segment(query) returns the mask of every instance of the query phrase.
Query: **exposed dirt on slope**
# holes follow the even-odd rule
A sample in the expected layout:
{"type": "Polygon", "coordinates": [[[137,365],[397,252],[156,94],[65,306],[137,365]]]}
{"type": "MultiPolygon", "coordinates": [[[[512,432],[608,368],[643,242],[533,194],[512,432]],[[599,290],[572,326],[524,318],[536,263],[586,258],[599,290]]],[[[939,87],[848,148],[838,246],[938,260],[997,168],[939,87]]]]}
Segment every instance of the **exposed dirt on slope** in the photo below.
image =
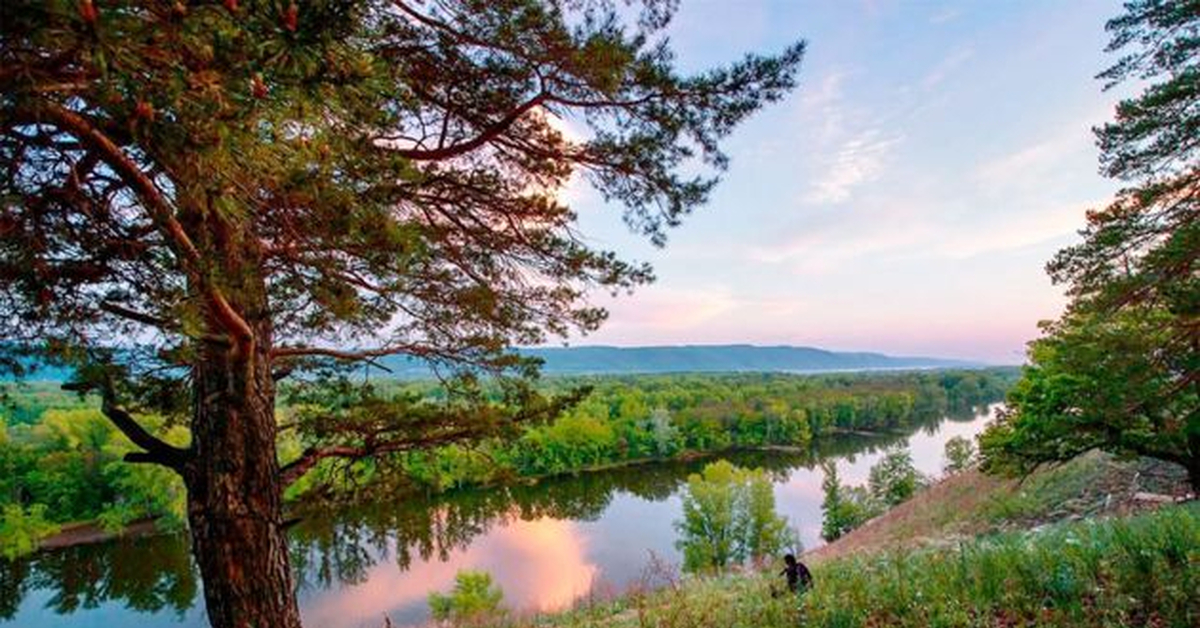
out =
{"type": "Polygon", "coordinates": [[[1186,473],[1180,466],[1147,459],[1123,462],[1100,452],[1092,452],[1064,465],[1040,471],[1022,481],[998,478],[971,470],[943,479],[905,502],[832,543],[805,553],[806,560],[817,562],[856,553],[871,553],[895,548],[953,544],[980,534],[1013,529],[1030,529],[1054,522],[1088,517],[1124,515],[1191,498],[1186,473]]]}

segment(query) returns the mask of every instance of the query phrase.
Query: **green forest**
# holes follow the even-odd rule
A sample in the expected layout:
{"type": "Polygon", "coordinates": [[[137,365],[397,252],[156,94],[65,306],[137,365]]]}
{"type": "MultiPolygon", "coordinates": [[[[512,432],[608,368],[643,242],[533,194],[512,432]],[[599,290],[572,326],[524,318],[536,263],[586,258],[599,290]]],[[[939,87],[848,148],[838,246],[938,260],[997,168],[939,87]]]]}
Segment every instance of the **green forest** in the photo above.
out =
{"type": "MultiPolygon", "coordinates": [[[[849,432],[883,433],[904,431],[947,414],[971,412],[973,408],[1001,400],[1018,374],[1015,369],[809,375],[763,374],[692,374],[553,378],[544,383],[548,393],[584,388],[591,392],[556,420],[525,427],[517,438],[397,454],[350,467],[330,461],[320,464],[292,487],[289,497],[346,497],[388,489],[431,493],[522,478],[537,478],[608,466],[743,449],[787,447],[807,452],[813,440],[849,432]]],[[[98,400],[63,391],[57,383],[8,385],[0,443],[0,499],[4,509],[0,538],[14,547],[32,535],[52,530],[54,524],[94,520],[113,531],[138,518],[157,517],[162,527],[182,525],[183,487],[171,473],[160,467],[124,464],[122,457],[135,448],[98,410],[98,400]]],[[[380,396],[414,396],[435,405],[444,392],[434,382],[375,381],[380,396]]],[[[162,438],[182,448],[190,440],[187,428],[160,419],[146,424],[162,438]]],[[[280,457],[296,457],[305,444],[296,429],[280,429],[280,457]]],[[[279,408],[278,421],[286,427],[314,408],[285,404],[279,408]]]]}

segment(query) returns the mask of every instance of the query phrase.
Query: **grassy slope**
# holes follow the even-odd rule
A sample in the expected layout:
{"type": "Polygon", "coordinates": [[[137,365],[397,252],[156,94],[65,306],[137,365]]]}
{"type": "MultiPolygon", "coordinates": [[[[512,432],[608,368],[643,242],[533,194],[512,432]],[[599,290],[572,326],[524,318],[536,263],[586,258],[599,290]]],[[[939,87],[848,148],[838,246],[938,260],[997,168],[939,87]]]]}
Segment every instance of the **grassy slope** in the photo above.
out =
{"type": "Polygon", "coordinates": [[[1148,460],[1120,461],[1095,451],[1061,466],[1045,469],[1022,481],[999,479],[973,470],[949,477],[835,542],[812,551],[805,555],[811,563],[864,552],[870,553],[900,547],[948,545],[983,534],[1007,530],[1026,529],[1058,521],[1103,516],[1129,515],[1149,505],[1136,499],[1138,493],[1165,493],[1177,496],[1187,492],[1186,476],[1182,468],[1148,460]]]}
{"type": "Polygon", "coordinates": [[[589,604],[568,613],[507,621],[508,625],[571,628],[812,627],[1039,626],[1200,626],[1200,503],[1163,507],[1156,511],[1139,513],[1138,491],[1173,492],[1181,489],[1178,471],[1146,462],[1119,462],[1097,453],[1040,473],[1019,484],[970,472],[948,479],[847,537],[808,555],[818,584],[800,603],[771,595],[780,584],[774,575],[728,574],[720,577],[679,580],[666,571],[620,599],[589,604]]]}
{"type": "Polygon", "coordinates": [[[602,627],[609,628],[695,628],[718,626],[731,628],[870,627],[922,628],[932,626],[1053,626],[1057,627],[1166,626],[1184,628],[1200,624],[1200,506],[1194,503],[1129,517],[1056,524],[1034,532],[1014,531],[966,541],[952,547],[899,550],[829,560],[813,566],[817,586],[800,600],[772,594],[778,582],[760,575],[736,575],[676,582],[650,593],[636,593],[611,603],[596,604],[564,614],[517,621],[513,625],[564,628],[602,627]]]}

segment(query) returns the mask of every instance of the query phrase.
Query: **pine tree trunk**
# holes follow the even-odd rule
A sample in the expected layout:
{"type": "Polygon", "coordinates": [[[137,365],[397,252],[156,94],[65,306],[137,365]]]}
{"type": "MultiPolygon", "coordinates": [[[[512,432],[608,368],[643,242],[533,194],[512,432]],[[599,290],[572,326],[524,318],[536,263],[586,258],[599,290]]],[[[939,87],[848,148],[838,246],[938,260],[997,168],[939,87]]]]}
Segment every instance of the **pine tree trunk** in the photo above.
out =
{"type": "Polygon", "coordinates": [[[188,493],[188,515],[193,543],[193,552],[201,572],[208,617],[213,628],[300,628],[301,624],[294,591],[281,508],[281,487],[275,446],[274,387],[268,355],[270,325],[262,325],[256,350],[247,356],[237,356],[238,350],[219,346],[207,348],[195,368],[192,438],[196,454],[184,472],[188,493]]]}

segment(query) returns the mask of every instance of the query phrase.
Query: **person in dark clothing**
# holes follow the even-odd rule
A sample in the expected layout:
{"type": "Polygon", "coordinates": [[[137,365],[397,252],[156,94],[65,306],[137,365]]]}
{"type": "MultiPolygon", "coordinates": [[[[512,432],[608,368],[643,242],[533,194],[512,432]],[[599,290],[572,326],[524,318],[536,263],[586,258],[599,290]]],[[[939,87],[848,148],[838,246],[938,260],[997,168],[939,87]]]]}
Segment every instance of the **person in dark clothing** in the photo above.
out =
{"type": "Polygon", "coordinates": [[[810,570],[802,563],[797,561],[793,554],[788,554],[784,557],[785,565],[785,569],[779,574],[786,576],[788,589],[793,593],[805,591],[812,586],[813,579],[810,570]]]}

